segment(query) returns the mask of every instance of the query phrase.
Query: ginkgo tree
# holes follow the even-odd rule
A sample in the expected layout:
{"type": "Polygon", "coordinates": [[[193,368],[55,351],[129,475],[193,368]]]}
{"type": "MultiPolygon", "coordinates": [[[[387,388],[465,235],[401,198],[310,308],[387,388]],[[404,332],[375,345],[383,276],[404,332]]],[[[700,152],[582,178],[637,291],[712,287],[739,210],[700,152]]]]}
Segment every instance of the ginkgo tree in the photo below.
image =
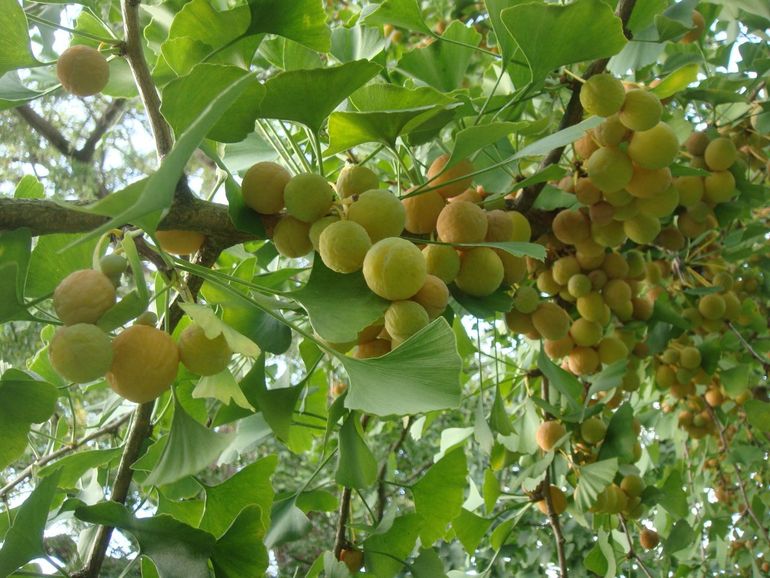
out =
{"type": "Polygon", "coordinates": [[[487,0],[480,2],[437,0],[165,0],[0,1],[0,103],[4,175],[0,195],[0,576],[250,577],[255,576],[760,576],[770,573],[768,330],[770,279],[767,236],[770,153],[770,6],[754,0],[487,0]]]}

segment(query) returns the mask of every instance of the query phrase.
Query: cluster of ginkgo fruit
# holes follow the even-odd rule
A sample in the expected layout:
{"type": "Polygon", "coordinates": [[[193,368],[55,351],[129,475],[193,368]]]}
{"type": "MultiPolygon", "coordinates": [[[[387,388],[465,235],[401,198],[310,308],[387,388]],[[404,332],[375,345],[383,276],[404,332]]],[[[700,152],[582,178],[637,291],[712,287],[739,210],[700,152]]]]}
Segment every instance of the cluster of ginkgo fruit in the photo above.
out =
{"type": "Polygon", "coordinates": [[[155,327],[156,317],[148,311],[137,317],[134,324],[124,329],[114,339],[98,325],[116,304],[116,289],[127,266],[127,260],[121,255],[110,253],[101,258],[99,269],[84,269],[75,271],[64,278],[55,289],[53,296],[53,309],[62,324],[53,335],[48,348],[51,365],[62,378],[74,383],[86,383],[106,377],[107,382],[116,393],[124,398],[137,403],[152,401],[169,388],[176,378],[180,360],[189,371],[202,376],[213,375],[225,370],[233,353],[223,335],[205,329],[196,323],[190,323],[180,332],[177,342],[167,333],[155,327]]]}
{"type": "MultiPolygon", "coordinates": [[[[489,296],[503,285],[521,281],[526,273],[525,260],[499,249],[475,245],[482,242],[528,241],[531,234],[529,223],[520,213],[482,209],[480,192],[471,187],[472,164],[466,160],[448,166],[449,155],[441,155],[428,167],[426,185],[408,190],[401,199],[380,185],[377,175],[365,166],[351,165],[342,169],[334,186],[318,174],[306,173],[293,176],[281,166],[272,162],[258,162],[246,172],[241,186],[245,205],[264,216],[273,216],[272,241],[280,254],[294,259],[316,251],[326,267],[342,275],[361,271],[369,289],[378,296],[391,302],[382,319],[360,333],[354,354],[363,358],[383,355],[413,335],[443,313],[449,301],[448,284],[453,283],[463,292],[476,297],[489,296]]],[[[356,344],[334,344],[347,351],[356,344]]]]}

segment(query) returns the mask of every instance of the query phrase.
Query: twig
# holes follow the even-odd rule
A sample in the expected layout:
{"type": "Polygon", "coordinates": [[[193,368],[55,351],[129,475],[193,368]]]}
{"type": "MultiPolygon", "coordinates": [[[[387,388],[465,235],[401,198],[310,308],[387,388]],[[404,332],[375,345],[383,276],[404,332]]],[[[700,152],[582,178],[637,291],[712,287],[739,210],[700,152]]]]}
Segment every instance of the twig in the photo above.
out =
{"type": "Polygon", "coordinates": [[[106,132],[118,121],[126,104],[126,99],[114,99],[110,104],[95,125],[94,129],[86,140],[82,147],[75,152],[74,157],[83,162],[91,162],[97,145],[106,132]]]}
{"type": "Polygon", "coordinates": [[[61,448],[42,457],[22,470],[16,477],[0,489],[0,499],[4,499],[9,492],[25,480],[34,474],[37,469],[65,455],[102,436],[116,432],[122,425],[128,421],[130,414],[127,414],[96,431],[71,444],[66,445],[61,448]]]}
{"type": "Polygon", "coordinates": [[[162,158],[170,151],[173,145],[173,140],[170,127],[160,112],[160,99],[144,56],[142,42],[142,32],[139,20],[139,10],[140,0],[121,0],[125,39],[123,47],[124,53],[133,74],[142,101],[148,116],[155,141],[158,156],[162,158]]]}
{"type": "Polygon", "coordinates": [[[341,551],[347,546],[347,540],[346,536],[347,530],[347,524],[350,513],[350,506],[352,491],[350,487],[344,487],[341,494],[339,513],[339,517],[335,535],[335,539],[333,552],[336,559],[340,559],[341,551]]]}
{"type": "Polygon", "coordinates": [[[407,420],[398,439],[391,445],[379,470],[377,479],[378,483],[376,511],[376,521],[380,522],[384,515],[386,500],[386,486],[384,478],[387,472],[387,461],[390,454],[398,451],[406,439],[412,422],[411,415],[407,420]]]}
{"type": "Polygon", "coordinates": [[[770,359],[759,354],[751,345],[740,332],[732,323],[728,323],[729,328],[732,330],[742,344],[752,356],[760,362],[766,370],[770,367],[770,359]]]}
{"type": "Polygon", "coordinates": [[[560,524],[558,514],[555,512],[550,491],[550,472],[547,471],[545,478],[542,484],[542,491],[547,507],[549,523],[552,529],[555,538],[561,578],[568,578],[568,567],[565,552],[565,539],[560,524]]]}
{"type": "Polygon", "coordinates": [[[645,565],[636,551],[633,545],[633,540],[628,528],[627,523],[623,515],[619,515],[620,522],[627,537],[629,544],[628,558],[636,560],[636,561],[640,568],[647,578],[653,578],[649,570],[645,565]]]}
{"type": "MultiPolygon", "coordinates": [[[[583,115],[583,108],[579,98],[581,84],[574,81],[571,85],[572,94],[559,125],[558,130],[562,130],[579,123],[583,115]]],[[[540,183],[529,187],[525,188],[512,204],[513,209],[526,213],[531,208],[540,192],[544,189],[546,183],[540,183]]],[[[629,40],[633,36],[627,28],[627,24],[637,0],[620,0],[614,13],[621,19],[624,34],[629,40]]],[[[550,151],[543,160],[538,169],[538,173],[551,165],[558,164],[567,146],[561,146],[550,151]]],[[[609,59],[603,58],[591,63],[583,75],[584,80],[604,71],[609,59]]]]}
{"type": "MultiPolygon", "coordinates": [[[[770,537],[766,529],[763,525],[754,511],[752,507],[746,491],[745,483],[742,477],[742,471],[740,465],[734,461],[735,475],[744,504],[747,512],[755,524],[764,541],[770,546],[770,537]]],[[[722,451],[726,451],[729,446],[724,432],[724,428],[715,411],[708,403],[705,403],[706,408],[715,424],[716,425],[722,448],[722,451]]]]}

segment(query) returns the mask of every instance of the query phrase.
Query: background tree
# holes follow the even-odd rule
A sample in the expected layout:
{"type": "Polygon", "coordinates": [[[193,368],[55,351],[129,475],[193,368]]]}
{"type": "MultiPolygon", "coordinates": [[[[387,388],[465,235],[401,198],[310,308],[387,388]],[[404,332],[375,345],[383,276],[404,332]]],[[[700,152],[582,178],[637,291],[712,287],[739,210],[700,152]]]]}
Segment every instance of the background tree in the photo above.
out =
{"type": "Polygon", "coordinates": [[[529,576],[664,576],[763,575],[770,572],[767,451],[770,415],[767,393],[767,236],[769,9],[761,2],[542,0],[326,2],[316,0],[41,2],[0,0],[0,164],[0,368],[0,575],[127,576],[529,576]]]}

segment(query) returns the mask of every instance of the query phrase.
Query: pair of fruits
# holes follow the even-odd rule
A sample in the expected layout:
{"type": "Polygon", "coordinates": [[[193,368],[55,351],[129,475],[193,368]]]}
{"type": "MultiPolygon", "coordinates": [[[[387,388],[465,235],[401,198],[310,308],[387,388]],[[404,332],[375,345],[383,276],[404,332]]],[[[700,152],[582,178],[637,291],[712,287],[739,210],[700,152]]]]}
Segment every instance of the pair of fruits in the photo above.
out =
{"type": "Polygon", "coordinates": [[[141,322],[127,328],[113,339],[96,324],[116,302],[115,276],[120,277],[119,260],[110,254],[102,260],[102,271],[86,269],[73,272],[62,280],[54,291],[53,308],[64,325],[56,330],[49,347],[49,356],[52,366],[63,378],[76,383],[86,383],[105,376],[112,389],[126,399],[139,403],[151,401],[163,393],[175,380],[180,360],[191,371],[200,375],[213,375],[225,369],[233,353],[222,335],[208,336],[203,328],[193,322],[180,333],[178,345],[167,333],[141,322]]]}

